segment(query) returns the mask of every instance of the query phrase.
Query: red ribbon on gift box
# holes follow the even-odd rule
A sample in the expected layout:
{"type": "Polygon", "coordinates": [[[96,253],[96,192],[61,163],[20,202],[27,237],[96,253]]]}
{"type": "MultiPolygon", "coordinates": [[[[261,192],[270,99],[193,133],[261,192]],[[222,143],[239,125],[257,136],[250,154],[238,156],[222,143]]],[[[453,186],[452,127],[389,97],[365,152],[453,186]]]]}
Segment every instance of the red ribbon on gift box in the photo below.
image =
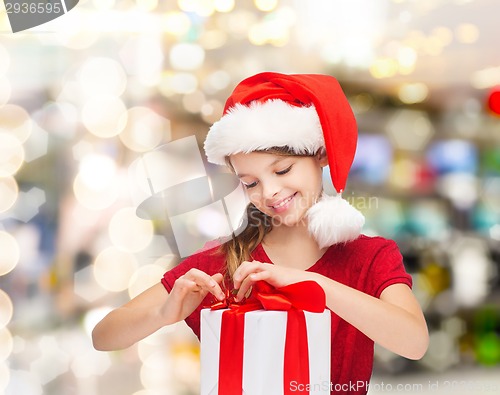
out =
{"type": "Polygon", "coordinates": [[[220,342],[219,377],[218,391],[219,395],[241,395],[243,387],[243,354],[244,332],[244,318],[246,312],[263,309],[267,310],[288,311],[284,359],[284,395],[291,395],[297,393],[291,391],[290,382],[309,384],[309,365],[307,335],[307,330],[304,311],[320,313],[324,311],[326,304],[325,293],[319,284],[313,281],[306,281],[292,284],[277,289],[262,280],[254,284],[251,297],[242,302],[235,302],[228,290],[224,301],[215,303],[209,307],[213,310],[228,308],[222,315],[220,342]]]}

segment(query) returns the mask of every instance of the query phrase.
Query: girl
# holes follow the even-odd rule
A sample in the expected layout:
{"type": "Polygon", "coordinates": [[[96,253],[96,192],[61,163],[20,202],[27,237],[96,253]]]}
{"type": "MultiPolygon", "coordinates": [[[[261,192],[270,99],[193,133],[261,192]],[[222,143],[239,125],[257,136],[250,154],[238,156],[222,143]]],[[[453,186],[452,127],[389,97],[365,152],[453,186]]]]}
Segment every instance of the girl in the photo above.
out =
{"type": "Polygon", "coordinates": [[[331,386],[337,393],[366,394],[372,370],[374,342],[406,358],[420,359],[428,347],[428,331],[421,309],[411,290],[411,278],[405,271],[400,253],[395,242],[378,237],[359,235],[365,218],[341,197],[356,148],[357,130],[355,118],[340,85],[333,77],[322,75],[287,75],[276,73],[260,73],[241,82],[227,100],[222,118],[211,127],[205,142],[205,151],[210,162],[228,166],[239,178],[246,190],[250,203],[247,209],[247,226],[222,245],[193,255],[165,274],[161,282],[109,314],[93,330],[94,347],[100,350],[113,350],[128,347],[164,326],[184,319],[199,337],[201,307],[215,297],[223,301],[226,283],[235,290],[237,300],[242,300],[255,282],[263,280],[276,287],[307,280],[316,281],[325,291],[328,308],[332,311],[332,340],[331,386]],[[322,186],[322,168],[328,165],[335,189],[340,193],[334,197],[325,196],[322,186]]]}

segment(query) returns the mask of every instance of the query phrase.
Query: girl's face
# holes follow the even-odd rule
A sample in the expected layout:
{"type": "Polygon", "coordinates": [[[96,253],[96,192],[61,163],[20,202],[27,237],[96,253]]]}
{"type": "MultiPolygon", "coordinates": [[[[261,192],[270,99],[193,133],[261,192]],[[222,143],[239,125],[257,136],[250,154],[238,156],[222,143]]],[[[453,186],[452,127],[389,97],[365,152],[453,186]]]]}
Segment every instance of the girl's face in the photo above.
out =
{"type": "Polygon", "coordinates": [[[272,217],[274,226],[284,225],[289,226],[299,225],[306,212],[318,199],[322,190],[322,167],[327,166],[327,157],[321,153],[314,156],[285,156],[262,152],[232,154],[229,159],[234,170],[245,188],[250,201],[262,212],[272,217]]]}

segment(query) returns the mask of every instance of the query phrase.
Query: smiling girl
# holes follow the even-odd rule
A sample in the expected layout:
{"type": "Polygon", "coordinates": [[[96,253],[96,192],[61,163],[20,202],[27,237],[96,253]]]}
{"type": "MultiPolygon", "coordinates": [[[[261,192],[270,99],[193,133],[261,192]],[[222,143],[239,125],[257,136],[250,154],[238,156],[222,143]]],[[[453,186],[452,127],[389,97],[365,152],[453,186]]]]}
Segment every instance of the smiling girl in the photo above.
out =
{"type": "Polygon", "coordinates": [[[395,242],[379,237],[368,237],[360,234],[364,221],[363,216],[341,197],[356,148],[357,128],[354,116],[348,102],[337,81],[328,75],[261,73],[241,81],[228,99],[222,118],[211,127],[205,142],[205,151],[210,162],[229,166],[243,184],[249,199],[246,226],[222,245],[193,255],[165,274],[159,283],[106,316],[93,331],[94,346],[102,351],[126,348],[164,326],[184,320],[199,337],[201,308],[214,296],[220,300],[224,299],[223,279],[237,291],[236,299],[241,300],[255,282],[263,280],[276,287],[307,280],[316,281],[325,291],[327,306],[332,312],[331,343],[331,387],[343,389],[339,393],[366,394],[369,385],[356,386],[352,383],[368,383],[372,372],[374,342],[406,358],[420,359],[428,347],[428,331],[421,309],[411,290],[412,280],[405,270],[399,250],[395,242]],[[328,196],[323,192],[322,175],[324,166],[328,167],[337,196],[328,196]]]}

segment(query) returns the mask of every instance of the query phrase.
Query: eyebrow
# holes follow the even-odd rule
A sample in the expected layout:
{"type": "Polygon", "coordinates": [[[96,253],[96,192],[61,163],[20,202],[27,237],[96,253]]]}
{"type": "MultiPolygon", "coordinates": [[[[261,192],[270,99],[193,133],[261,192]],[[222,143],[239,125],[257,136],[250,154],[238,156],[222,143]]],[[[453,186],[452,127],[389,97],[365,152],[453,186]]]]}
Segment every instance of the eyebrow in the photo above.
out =
{"type": "MultiPolygon", "coordinates": [[[[268,165],[268,167],[271,167],[275,165],[280,162],[289,158],[289,156],[284,156],[276,158],[273,162],[268,165]]],[[[240,178],[248,176],[247,174],[236,174],[237,177],[240,178]]]]}

